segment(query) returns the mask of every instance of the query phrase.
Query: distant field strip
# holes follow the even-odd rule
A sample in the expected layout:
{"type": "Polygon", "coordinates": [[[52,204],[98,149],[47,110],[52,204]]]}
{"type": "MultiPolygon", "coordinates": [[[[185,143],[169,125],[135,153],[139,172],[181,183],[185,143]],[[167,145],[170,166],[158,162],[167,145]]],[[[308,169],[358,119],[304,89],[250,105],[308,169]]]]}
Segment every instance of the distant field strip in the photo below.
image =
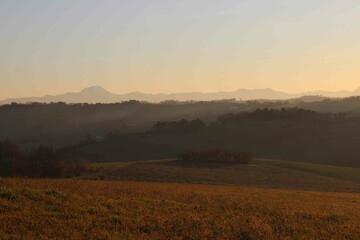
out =
{"type": "Polygon", "coordinates": [[[333,166],[319,165],[310,165],[294,162],[271,160],[256,160],[250,164],[228,164],[198,163],[177,161],[173,159],[131,162],[99,163],[92,165],[97,169],[95,173],[86,177],[90,179],[96,179],[142,181],[184,183],[234,185],[271,188],[279,188],[342,192],[360,192],[360,184],[359,180],[358,169],[346,168],[340,168],[337,173],[333,166]]]}
{"type": "Polygon", "coordinates": [[[360,183],[360,168],[356,168],[344,167],[328,165],[316,164],[300,162],[290,161],[279,160],[261,159],[256,159],[255,163],[268,165],[302,171],[324,176],[335,178],[343,180],[354,181],[352,182],[360,183]]]}
{"type": "Polygon", "coordinates": [[[97,168],[111,169],[113,170],[117,168],[125,167],[132,164],[139,163],[163,163],[171,161],[173,161],[176,159],[162,159],[160,160],[146,160],[138,161],[120,162],[113,162],[97,163],[93,163],[92,165],[97,168]]]}

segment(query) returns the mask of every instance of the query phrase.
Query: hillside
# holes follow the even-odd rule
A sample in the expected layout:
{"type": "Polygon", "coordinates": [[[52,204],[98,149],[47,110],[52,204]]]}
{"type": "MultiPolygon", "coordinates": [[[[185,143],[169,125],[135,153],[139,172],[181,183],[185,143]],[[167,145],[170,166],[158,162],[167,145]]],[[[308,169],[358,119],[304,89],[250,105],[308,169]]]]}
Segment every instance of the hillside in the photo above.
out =
{"type": "Polygon", "coordinates": [[[360,142],[360,121],[356,119],[331,120],[307,119],[274,119],[265,117],[257,119],[244,119],[238,122],[228,122],[211,125],[205,128],[193,131],[147,132],[139,134],[119,135],[100,143],[96,143],[74,149],[66,153],[65,156],[74,157],[84,157],[94,162],[106,162],[129,161],[174,158],[180,151],[188,149],[225,148],[251,152],[256,157],[274,159],[280,159],[354,167],[360,167],[360,154],[358,150],[358,142],[360,142]]]}
{"type": "Polygon", "coordinates": [[[41,180],[19,179],[0,179],[0,235],[4,239],[120,239],[270,239],[357,239],[360,235],[360,198],[359,194],[316,192],[294,190],[266,189],[232,186],[224,186],[157,183],[110,182],[74,180],[41,180]]]}
{"type": "Polygon", "coordinates": [[[95,136],[100,135],[104,135],[110,132],[118,132],[122,134],[132,132],[139,132],[147,130],[157,121],[162,120],[177,120],[183,118],[189,119],[200,118],[209,121],[215,120],[217,116],[225,113],[245,109],[242,105],[236,103],[216,102],[202,103],[154,104],[135,102],[125,102],[116,104],[85,104],[67,105],[62,103],[46,104],[18,105],[4,106],[0,107],[0,139],[10,139],[25,145],[50,144],[56,147],[60,147],[74,144],[85,139],[89,135],[95,136]]]}
{"type": "MultiPolygon", "coordinates": [[[[132,100],[145,101],[155,103],[168,100],[185,101],[206,101],[226,99],[248,100],[261,99],[269,99],[273,100],[278,99],[287,99],[301,96],[301,94],[289,94],[271,89],[241,89],[231,92],[214,92],[210,93],[194,92],[171,93],[169,94],[162,93],[154,94],[138,92],[134,92],[123,94],[115,94],[110,92],[99,86],[94,86],[92,87],[85,88],[78,92],[70,92],[54,96],[49,95],[42,97],[16,98],[1,100],[0,105],[5,104],[9,104],[13,102],[22,103],[35,102],[48,103],[55,102],[78,103],[113,103],[132,100]]],[[[358,94],[355,90],[353,94],[358,94]]]]}
{"type": "Polygon", "coordinates": [[[89,136],[103,136],[111,132],[122,134],[141,132],[149,130],[157,121],[177,121],[183,119],[192,120],[198,118],[207,123],[213,122],[221,115],[229,113],[247,112],[265,108],[274,109],[297,107],[321,112],[348,113],[359,115],[360,111],[360,97],[341,99],[327,99],[309,96],[287,101],[241,101],[235,102],[230,100],[202,102],[166,102],[155,104],[132,101],[113,104],[67,104],[63,103],[41,104],[17,104],[0,106],[0,140],[9,139],[25,146],[43,144],[47,144],[57,147],[69,146],[83,141],[89,136]]]}
{"type": "Polygon", "coordinates": [[[298,98],[305,96],[320,96],[328,98],[342,98],[360,95],[360,87],[352,91],[316,91],[311,91],[299,93],[288,93],[275,90],[270,88],[258,89],[246,89],[242,88],[231,92],[220,91],[207,93],[199,92],[162,93],[155,94],[138,92],[132,92],[124,94],[114,94],[105,89],[100,86],[93,86],[85,88],[78,92],[70,92],[58,95],[48,95],[41,97],[14,98],[8,99],[0,99],[0,105],[9,104],[13,102],[20,103],[38,102],[45,103],[57,102],[74,103],[113,103],[132,100],[152,102],[153,103],[157,103],[168,100],[185,101],[206,101],[227,99],[246,100],[256,100],[260,99],[277,100],[282,100],[298,98]]]}

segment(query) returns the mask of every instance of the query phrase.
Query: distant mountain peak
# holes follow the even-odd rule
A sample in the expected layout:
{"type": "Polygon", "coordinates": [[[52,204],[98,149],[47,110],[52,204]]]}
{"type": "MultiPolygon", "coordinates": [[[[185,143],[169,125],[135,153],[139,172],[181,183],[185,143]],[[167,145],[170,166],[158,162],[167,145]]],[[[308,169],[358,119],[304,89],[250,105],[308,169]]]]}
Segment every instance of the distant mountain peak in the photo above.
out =
{"type": "Polygon", "coordinates": [[[108,92],[107,90],[100,86],[89,86],[91,87],[87,87],[81,90],[81,92],[88,92],[99,91],[103,91],[108,92]]]}
{"type": "Polygon", "coordinates": [[[93,95],[111,95],[113,94],[102,87],[100,86],[90,86],[92,87],[88,87],[83,89],[79,92],[80,94],[93,95]]]}
{"type": "MultiPolygon", "coordinates": [[[[321,91],[304,92],[295,94],[278,91],[270,88],[254,89],[245,89],[243,88],[233,92],[224,92],[222,91],[209,93],[195,92],[188,92],[168,94],[161,93],[157,94],[150,94],[138,92],[133,92],[125,94],[114,94],[100,86],[91,86],[81,90],[80,92],[70,92],[59,95],[53,96],[48,95],[43,97],[17,98],[7,99],[0,101],[0,105],[7,104],[14,102],[22,103],[33,102],[56,102],[79,103],[111,103],[132,100],[155,102],[159,102],[171,99],[181,101],[187,101],[191,100],[198,101],[206,101],[226,99],[251,100],[262,99],[275,100],[294,99],[306,95],[330,97],[334,97],[339,98],[343,97],[356,96],[360,96],[360,88],[353,91],[341,91],[337,92],[321,91]]],[[[305,100],[311,101],[318,98],[306,98],[305,100]]]]}

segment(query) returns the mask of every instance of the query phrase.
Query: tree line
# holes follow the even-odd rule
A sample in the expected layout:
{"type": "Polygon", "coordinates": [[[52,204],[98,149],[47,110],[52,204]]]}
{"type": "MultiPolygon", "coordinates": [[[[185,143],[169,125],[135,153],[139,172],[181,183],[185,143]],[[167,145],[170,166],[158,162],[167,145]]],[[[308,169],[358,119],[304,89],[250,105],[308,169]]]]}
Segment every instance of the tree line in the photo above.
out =
{"type": "Polygon", "coordinates": [[[360,119],[360,115],[352,112],[325,113],[322,113],[310,110],[299,108],[288,108],[274,109],[265,108],[261,109],[257,109],[254,111],[248,112],[230,113],[222,115],[218,118],[217,122],[220,123],[238,122],[246,119],[253,120],[309,120],[330,121],[349,120],[360,119]]]}
{"type": "Polygon", "coordinates": [[[59,153],[53,149],[53,148],[41,145],[26,151],[25,150],[21,150],[17,144],[8,140],[0,141],[0,175],[8,177],[23,177],[46,178],[52,178],[65,177],[78,176],[83,174],[91,169],[89,162],[85,159],[69,160],[62,160],[59,153]]]}

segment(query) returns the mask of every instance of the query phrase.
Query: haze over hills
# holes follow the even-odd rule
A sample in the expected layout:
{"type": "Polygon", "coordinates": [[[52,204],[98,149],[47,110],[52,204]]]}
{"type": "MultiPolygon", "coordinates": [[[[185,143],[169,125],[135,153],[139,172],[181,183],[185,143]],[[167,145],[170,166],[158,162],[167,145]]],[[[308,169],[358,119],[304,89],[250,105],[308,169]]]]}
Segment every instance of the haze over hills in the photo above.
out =
{"type": "Polygon", "coordinates": [[[224,92],[222,91],[209,93],[195,92],[172,93],[168,94],[161,93],[157,94],[153,94],[138,92],[133,92],[125,94],[115,94],[110,92],[99,86],[92,86],[75,93],[71,92],[53,96],[51,95],[47,95],[42,97],[12,98],[0,101],[0,105],[7,104],[14,102],[20,103],[37,102],[48,102],[85,103],[111,103],[131,100],[135,100],[153,102],[159,102],[167,100],[190,101],[188,100],[203,101],[218,100],[225,99],[248,100],[264,99],[273,100],[280,100],[296,98],[304,96],[318,96],[340,98],[360,95],[360,87],[353,91],[340,91],[336,92],[326,91],[311,91],[300,93],[295,93],[295,94],[278,91],[269,88],[261,89],[241,89],[231,92],[224,92]]]}

